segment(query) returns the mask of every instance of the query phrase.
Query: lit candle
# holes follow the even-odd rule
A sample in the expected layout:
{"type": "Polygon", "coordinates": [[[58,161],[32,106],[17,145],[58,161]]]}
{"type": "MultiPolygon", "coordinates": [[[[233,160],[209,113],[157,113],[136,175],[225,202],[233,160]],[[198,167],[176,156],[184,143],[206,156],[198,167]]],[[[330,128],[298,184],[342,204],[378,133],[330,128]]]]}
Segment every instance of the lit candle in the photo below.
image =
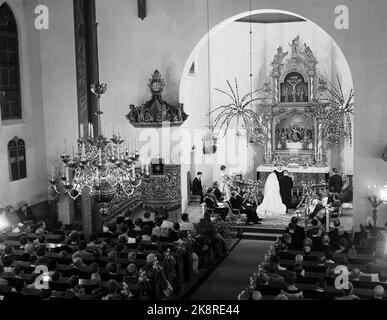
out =
{"type": "Polygon", "coordinates": [[[102,151],[100,147],[99,149],[99,163],[103,162],[102,161],[102,151]]]}
{"type": "Polygon", "coordinates": [[[82,142],[82,157],[85,158],[86,152],[85,148],[85,144],[86,143],[82,142]]]}
{"type": "Polygon", "coordinates": [[[70,168],[66,167],[66,179],[69,183],[70,180],[69,175],[69,169],[70,168]]]}
{"type": "Polygon", "coordinates": [[[135,166],[133,163],[132,170],[132,174],[134,178],[135,176],[135,166]]]}
{"type": "Polygon", "coordinates": [[[371,196],[371,187],[369,184],[368,189],[368,196],[371,196]]]}
{"type": "Polygon", "coordinates": [[[84,128],[82,122],[80,125],[80,138],[83,139],[84,135],[84,128]]]}
{"type": "Polygon", "coordinates": [[[94,138],[94,129],[93,124],[90,124],[90,134],[91,138],[94,138]]]}

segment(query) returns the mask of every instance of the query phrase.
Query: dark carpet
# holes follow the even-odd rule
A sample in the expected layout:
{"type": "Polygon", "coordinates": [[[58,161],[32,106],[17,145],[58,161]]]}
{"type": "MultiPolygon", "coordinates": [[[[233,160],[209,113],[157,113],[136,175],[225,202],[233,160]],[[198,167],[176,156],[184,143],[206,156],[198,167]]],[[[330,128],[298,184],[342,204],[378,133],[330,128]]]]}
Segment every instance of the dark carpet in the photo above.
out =
{"type": "Polygon", "coordinates": [[[256,272],[259,262],[263,260],[265,254],[272,244],[273,242],[252,240],[241,240],[238,244],[220,265],[209,277],[197,291],[191,296],[190,300],[236,300],[239,293],[248,285],[250,276],[255,272],[256,272]]]}

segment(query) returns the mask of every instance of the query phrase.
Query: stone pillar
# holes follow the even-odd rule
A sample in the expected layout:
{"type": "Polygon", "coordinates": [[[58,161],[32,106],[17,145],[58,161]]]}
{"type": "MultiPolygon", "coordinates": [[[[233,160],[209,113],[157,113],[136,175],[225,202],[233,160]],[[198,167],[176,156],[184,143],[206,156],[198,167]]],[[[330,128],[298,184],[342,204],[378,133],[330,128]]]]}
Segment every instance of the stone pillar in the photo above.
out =
{"type": "Polygon", "coordinates": [[[59,198],[58,204],[57,207],[57,211],[58,221],[62,221],[63,225],[70,224],[73,222],[74,216],[74,201],[67,195],[59,198]]]}
{"type": "Polygon", "coordinates": [[[82,192],[81,198],[82,218],[82,229],[84,233],[86,236],[90,235],[93,231],[93,221],[92,217],[93,213],[92,206],[92,199],[89,193],[89,189],[85,188],[82,192]]]}

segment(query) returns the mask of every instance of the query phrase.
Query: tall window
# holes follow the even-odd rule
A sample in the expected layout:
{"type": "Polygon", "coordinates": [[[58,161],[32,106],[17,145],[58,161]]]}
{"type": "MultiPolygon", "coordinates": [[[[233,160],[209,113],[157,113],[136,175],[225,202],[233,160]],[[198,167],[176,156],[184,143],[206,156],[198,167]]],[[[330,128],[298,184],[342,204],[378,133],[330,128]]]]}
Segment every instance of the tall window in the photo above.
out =
{"type": "Polygon", "coordinates": [[[22,119],[20,87],[19,60],[18,37],[17,30],[17,26],[15,18],[11,10],[6,3],[0,6],[0,94],[1,116],[2,120],[22,119]]]}
{"type": "Polygon", "coordinates": [[[10,180],[15,181],[23,179],[27,177],[26,166],[26,157],[25,142],[21,139],[16,137],[8,143],[9,164],[10,166],[10,180]]]}

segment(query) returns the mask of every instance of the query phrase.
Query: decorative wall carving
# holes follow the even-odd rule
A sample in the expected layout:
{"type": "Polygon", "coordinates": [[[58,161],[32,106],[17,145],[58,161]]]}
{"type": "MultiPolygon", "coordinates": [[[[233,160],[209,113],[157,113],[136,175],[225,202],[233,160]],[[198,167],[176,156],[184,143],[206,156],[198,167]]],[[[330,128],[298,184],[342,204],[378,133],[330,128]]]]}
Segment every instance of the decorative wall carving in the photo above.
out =
{"type": "Polygon", "coordinates": [[[179,103],[177,106],[171,105],[162,99],[162,94],[165,88],[165,84],[160,72],[156,70],[149,81],[148,86],[152,96],[150,100],[140,106],[131,105],[129,106],[130,110],[126,117],[134,127],[161,127],[165,122],[169,122],[171,126],[180,126],[187,120],[188,116],[184,111],[184,105],[179,103]]]}

